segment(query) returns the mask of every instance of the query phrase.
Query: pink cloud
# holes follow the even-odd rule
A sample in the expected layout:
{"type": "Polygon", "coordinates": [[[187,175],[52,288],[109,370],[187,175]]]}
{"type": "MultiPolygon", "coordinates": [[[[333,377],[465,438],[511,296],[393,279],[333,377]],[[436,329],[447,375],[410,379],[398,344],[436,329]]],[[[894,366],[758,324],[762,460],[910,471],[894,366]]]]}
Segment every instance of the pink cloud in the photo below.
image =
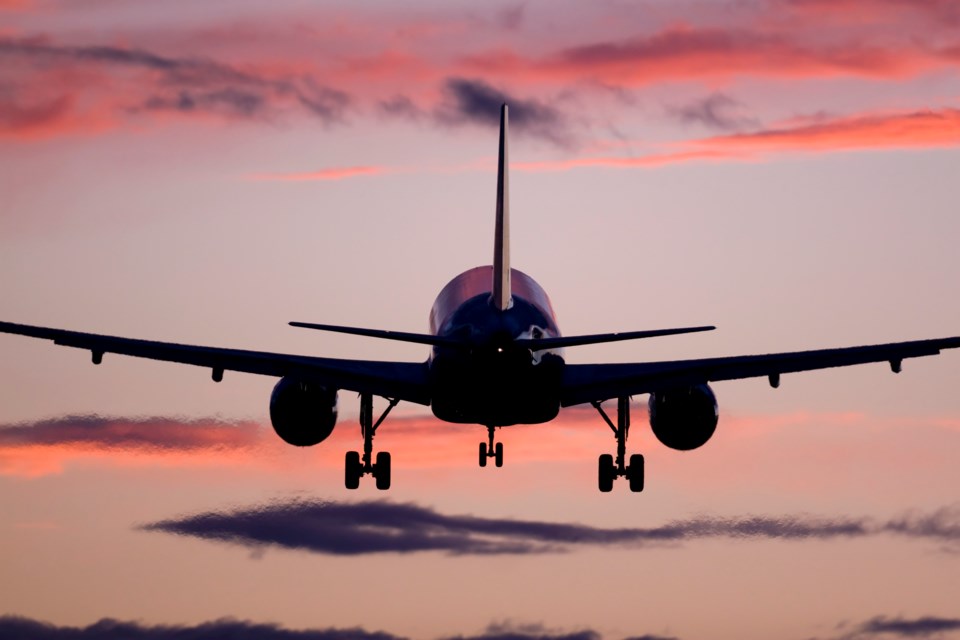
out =
{"type": "Polygon", "coordinates": [[[74,416],[0,428],[0,475],[34,477],[62,473],[70,463],[81,461],[125,465],[152,463],[170,465],[203,463],[206,459],[220,464],[229,463],[245,457],[262,442],[264,433],[256,424],[247,422],[232,424],[210,419],[184,420],[173,418],[152,418],[118,419],[93,416],[74,416]]]}
{"type": "Polygon", "coordinates": [[[598,41],[590,44],[562,49],[552,54],[533,56],[505,48],[469,56],[462,61],[466,69],[482,75],[536,82],[565,83],[580,81],[604,82],[616,85],[640,86],[673,81],[727,79],[737,77],[810,78],[848,77],[901,78],[944,65],[943,61],[916,44],[888,45],[870,45],[855,37],[839,44],[807,44],[794,34],[760,30],[713,28],[697,28],[682,26],[669,28],[654,34],[620,40],[598,41]]]}
{"type": "Polygon", "coordinates": [[[960,7],[952,0],[791,0],[786,4],[790,10],[811,15],[819,19],[839,19],[847,23],[868,24],[878,22],[902,20],[906,17],[920,17],[940,24],[953,25],[960,23],[960,7]]]}
{"type": "Polygon", "coordinates": [[[17,11],[25,11],[34,7],[34,0],[0,0],[0,11],[8,11],[12,12],[17,11]]]}
{"type": "Polygon", "coordinates": [[[640,168],[694,161],[729,160],[751,161],[785,153],[825,153],[842,151],[946,148],[960,146],[960,109],[943,108],[938,110],[931,110],[885,113],[867,113],[738,134],[711,137],[673,144],[673,150],[632,157],[598,156],[549,161],[515,163],[516,169],[522,171],[564,171],[583,167],[640,168]]]}

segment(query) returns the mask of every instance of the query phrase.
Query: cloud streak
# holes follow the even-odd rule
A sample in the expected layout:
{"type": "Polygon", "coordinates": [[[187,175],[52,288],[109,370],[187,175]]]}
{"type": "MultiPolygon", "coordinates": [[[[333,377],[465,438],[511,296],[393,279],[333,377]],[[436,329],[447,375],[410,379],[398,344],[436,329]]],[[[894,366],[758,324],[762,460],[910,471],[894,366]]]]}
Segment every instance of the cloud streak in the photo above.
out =
{"type": "Polygon", "coordinates": [[[264,442],[265,430],[254,422],[227,422],[215,419],[189,420],[165,417],[115,418],[86,415],[65,417],[0,427],[0,475],[35,477],[62,472],[69,462],[77,459],[106,457],[116,461],[141,460],[145,457],[156,460],[193,461],[205,458],[224,461],[236,456],[247,457],[264,442]]]}
{"type": "Polygon", "coordinates": [[[458,555],[533,554],[567,552],[583,546],[622,546],[641,547],[719,538],[739,540],[777,539],[790,541],[851,539],[890,534],[954,545],[960,542],[960,506],[947,507],[930,514],[912,514],[880,523],[868,518],[813,517],[809,515],[716,517],[704,515],[647,528],[600,528],[577,524],[443,514],[423,506],[382,501],[342,503],[313,500],[292,500],[224,511],[213,511],[141,525],[141,529],[259,548],[267,545],[322,554],[350,556],[379,553],[405,554],[432,551],[458,555]]]}
{"type": "Polygon", "coordinates": [[[883,634],[908,638],[921,638],[953,631],[960,631],[960,619],[927,616],[913,619],[877,617],[862,624],[859,629],[860,634],[883,634]]]}
{"type": "Polygon", "coordinates": [[[597,156],[551,161],[516,162],[515,168],[522,171],[562,171],[584,167],[629,168],[654,167],[693,161],[718,160],[755,161],[778,155],[796,153],[826,153],[846,151],[926,149],[960,147],[960,109],[944,108],[937,110],[908,111],[889,113],[869,113],[844,117],[820,118],[756,131],[704,138],[670,145],[669,150],[631,157],[597,156]]]}
{"type": "Polygon", "coordinates": [[[793,79],[847,77],[897,79],[950,64],[938,53],[910,43],[897,46],[870,44],[854,37],[841,44],[821,44],[805,43],[794,34],[762,29],[682,26],[667,28],[657,33],[563,48],[551,54],[535,56],[504,49],[475,54],[464,59],[464,66],[479,73],[536,83],[575,82],[585,81],[610,83],[616,86],[643,86],[664,82],[759,77],[793,79]]]}

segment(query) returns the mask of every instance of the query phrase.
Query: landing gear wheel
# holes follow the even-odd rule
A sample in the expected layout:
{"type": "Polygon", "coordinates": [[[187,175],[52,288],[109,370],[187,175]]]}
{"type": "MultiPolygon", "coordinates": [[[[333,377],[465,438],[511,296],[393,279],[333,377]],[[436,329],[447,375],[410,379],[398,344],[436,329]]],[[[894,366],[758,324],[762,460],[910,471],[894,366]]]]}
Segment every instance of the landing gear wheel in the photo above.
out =
{"type": "Polygon", "coordinates": [[[391,457],[389,452],[382,451],[377,453],[376,458],[376,462],[373,469],[373,473],[376,483],[377,490],[386,490],[390,488],[391,484],[391,457]]]}
{"type": "Polygon", "coordinates": [[[353,451],[347,451],[345,458],[345,487],[351,490],[355,490],[359,487],[360,479],[363,474],[363,466],[360,460],[360,456],[359,452],[353,451]]]}
{"type": "Polygon", "coordinates": [[[488,455],[487,448],[487,444],[483,442],[479,446],[479,466],[484,468],[487,464],[488,455]]]}
{"type": "Polygon", "coordinates": [[[598,487],[601,492],[611,492],[616,474],[616,469],[614,465],[613,456],[610,454],[603,454],[599,456],[598,473],[598,487]]]}
{"type": "Polygon", "coordinates": [[[629,465],[627,469],[627,475],[630,491],[635,492],[639,492],[643,491],[644,485],[644,457],[640,454],[634,454],[630,456],[629,465]]]}
{"type": "Polygon", "coordinates": [[[498,442],[495,446],[494,451],[495,466],[499,468],[503,466],[503,444],[498,442]]]}

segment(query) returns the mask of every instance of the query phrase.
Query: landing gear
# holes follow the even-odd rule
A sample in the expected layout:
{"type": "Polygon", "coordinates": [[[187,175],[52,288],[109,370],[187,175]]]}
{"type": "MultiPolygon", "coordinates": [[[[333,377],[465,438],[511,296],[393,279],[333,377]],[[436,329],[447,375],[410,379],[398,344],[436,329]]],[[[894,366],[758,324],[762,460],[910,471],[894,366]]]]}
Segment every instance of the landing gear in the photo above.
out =
{"type": "Polygon", "coordinates": [[[616,460],[612,454],[604,454],[599,457],[598,464],[598,487],[601,492],[608,492],[612,491],[614,481],[618,476],[627,478],[630,490],[634,492],[641,492],[644,487],[644,457],[640,454],[634,454],[629,457],[629,465],[626,464],[626,442],[628,435],[630,423],[629,406],[629,397],[624,396],[617,399],[617,425],[613,423],[602,408],[599,400],[591,403],[614,433],[617,440],[617,451],[616,460]]]}
{"type": "Polygon", "coordinates": [[[377,453],[374,464],[373,447],[373,438],[377,429],[393,408],[398,404],[400,400],[388,399],[389,405],[374,424],[373,419],[373,411],[372,394],[361,393],[360,420],[361,433],[364,440],[364,450],[362,456],[359,452],[353,451],[347,452],[345,458],[345,488],[352,490],[358,489],[362,475],[369,474],[374,477],[377,489],[386,490],[390,488],[391,482],[391,458],[389,452],[382,451],[377,453]]]}
{"type": "Polygon", "coordinates": [[[486,467],[488,458],[494,458],[495,466],[499,468],[503,466],[503,447],[502,443],[495,443],[495,431],[496,427],[492,426],[487,426],[488,432],[488,442],[482,442],[479,446],[479,466],[486,467]]]}

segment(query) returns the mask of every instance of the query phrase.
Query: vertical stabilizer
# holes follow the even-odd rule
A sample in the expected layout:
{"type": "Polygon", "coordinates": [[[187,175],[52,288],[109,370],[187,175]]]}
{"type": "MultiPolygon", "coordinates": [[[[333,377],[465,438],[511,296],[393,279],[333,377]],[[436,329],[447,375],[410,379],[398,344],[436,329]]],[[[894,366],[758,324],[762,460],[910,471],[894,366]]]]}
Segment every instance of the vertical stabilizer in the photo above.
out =
{"type": "Polygon", "coordinates": [[[509,236],[509,210],[508,147],[507,137],[508,131],[508,106],[504,103],[501,108],[496,211],[495,240],[493,264],[492,301],[495,307],[501,311],[509,309],[512,303],[511,294],[509,236]]]}

